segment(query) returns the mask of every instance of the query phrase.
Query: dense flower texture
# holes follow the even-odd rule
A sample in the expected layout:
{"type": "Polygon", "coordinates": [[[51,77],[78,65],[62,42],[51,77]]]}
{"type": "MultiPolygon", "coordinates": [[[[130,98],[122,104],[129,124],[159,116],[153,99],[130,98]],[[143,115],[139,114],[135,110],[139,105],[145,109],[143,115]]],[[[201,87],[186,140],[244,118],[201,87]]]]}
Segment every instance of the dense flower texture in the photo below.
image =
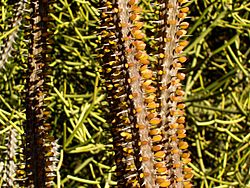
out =
{"type": "Polygon", "coordinates": [[[51,51],[50,47],[51,43],[49,29],[53,27],[49,22],[50,19],[49,14],[49,0],[35,0],[30,2],[30,9],[32,10],[29,18],[30,30],[27,34],[31,48],[29,49],[27,79],[26,86],[27,90],[26,101],[26,122],[25,131],[26,135],[25,158],[26,156],[25,168],[27,180],[25,182],[25,187],[51,187],[55,176],[55,164],[57,160],[58,151],[57,153],[58,146],[54,138],[48,134],[50,133],[51,126],[48,122],[49,111],[47,111],[47,105],[44,99],[47,94],[46,83],[48,83],[48,64],[51,58],[49,54],[51,51]]]}
{"type": "Polygon", "coordinates": [[[117,169],[118,187],[144,187],[148,188],[165,187],[179,188],[183,187],[187,188],[192,186],[189,180],[192,176],[191,169],[184,166],[190,161],[190,154],[187,150],[188,144],[182,139],[186,136],[185,131],[184,105],[183,100],[184,93],[182,89],[181,80],[185,79],[185,74],[178,72],[187,58],[181,55],[184,47],[189,43],[181,38],[185,35],[188,26],[188,22],[183,22],[189,10],[185,5],[186,0],[172,0],[166,1],[160,0],[152,2],[152,6],[156,11],[157,20],[153,20],[156,33],[154,37],[156,48],[155,52],[151,58],[147,52],[146,40],[146,36],[143,30],[144,23],[140,20],[143,10],[139,5],[139,1],[135,0],[103,0],[100,7],[101,13],[101,29],[102,43],[103,74],[107,91],[110,110],[110,122],[113,126],[113,134],[115,154],[117,169]]]}
{"type": "Polygon", "coordinates": [[[50,22],[50,18],[49,14],[51,1],[45,0],[32,0],[34,1],[21,0],[20,2],[16,2],[13,11],[14,11],[14,15],[12,19],[12,23],[9,27],[18,27],[8,38],[1,51],[3,55],[0,61],[0,68],[4,66],[11,54],[12,49],[12,45],[18,38],[18,31],[22,29],[24,30],[24,38],[29,47],[28,54],[24,54],[24,58],[26,62],[27,69],[26,74],[26,83],[25,87],[26,93],[25,103],[26,107],[26,121],[24,127],[25,134],[21,147],[17,151],[18,146],[17,133],[13,127],[9,133],[7,147],[8,148],[6,156],[8,164],[4,166],[1,162],[0,165],[0,169],[4,169],[3,174],[3,187],[26,187],[30,188],[34,187],[38,188],[51,187],[55,176],[55,170],[56,166],[59,146],[53,136],[49,136],[50,132],[51,126],[48,120],[49,113],[45,99],[47,95],[48,71],[48,64],[51,60],[50,52],[51,38],[51,29],[53,26],[50,22]],[[15,154],[22,156],[16,165],[15,154]]]}

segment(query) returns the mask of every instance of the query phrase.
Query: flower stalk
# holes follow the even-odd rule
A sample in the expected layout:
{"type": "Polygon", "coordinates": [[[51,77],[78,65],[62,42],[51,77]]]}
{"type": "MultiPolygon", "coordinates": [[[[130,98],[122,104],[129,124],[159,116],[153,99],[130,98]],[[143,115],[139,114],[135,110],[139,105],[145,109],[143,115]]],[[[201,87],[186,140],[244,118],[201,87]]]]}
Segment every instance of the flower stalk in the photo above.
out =
{"type": "Polygon", "coordinates": [[[111,111],[109,119],[113,126],[114,145],[117,168],[118,187],[145,187],[149,188],[162,187],[168,187],[187,188],[192,186],[189,180],[192,176],[190,169],[183,166],[190,161],[190,154],[187,150],[188,146],[187,142],[181,140],[186,136],[184,123],[185,123],[183,98],[184,94],[181,82],[186,76],[180,72],[183,63],[186,61],[186,57],[181,54],[188,42],[181,39],[186,33],[188,22],[183,22],[188,12],[188,8],[182,5],[187,1],[181,0],[159,1],[154,4],[158,10],[158,19],[155,23],[155,27],[157,31],[155,38],[157,46],[154,54],[151,58],[147,52],[147,47],[145,42],[146,36],[143,31],[143,27],[144,23],[140,21],[141,14],[143,10],[139,5],[140,2],[136,0],[120,0],[114,1],[103,0],[101,9],[102,15],[101,30],[103,48],[103,73],[106,83],[109,104],[111,111]]]}
{"type": "Polygon", "coordinates": [[[26,99],[26,119],[25,131],[26,135],[25,139],[25,164],[26,178],[25,187],[37,187],[35,188],[51,187],[53,183],[55,167],[55,163],[57,162],[57,158],[58,152],[57,153],[58,146],[53,136],[49,136],[51,126],[48,120],[50,112],[47,109],[47,103],[45,99],[47,95],[47,84],[49,80],[48,73],[50,59],[50,48],[51,42],[49,36],[49,29],[53,26],[48,22],[50,21],[49,12],[49,1],[45,0],[36,0],[29,3],[32,10],[29,21],[30,25],[30,29],[27,33],[31,48],[30,46],[28,57],[28,67],[26,83],[27,92],[26,99]]]}

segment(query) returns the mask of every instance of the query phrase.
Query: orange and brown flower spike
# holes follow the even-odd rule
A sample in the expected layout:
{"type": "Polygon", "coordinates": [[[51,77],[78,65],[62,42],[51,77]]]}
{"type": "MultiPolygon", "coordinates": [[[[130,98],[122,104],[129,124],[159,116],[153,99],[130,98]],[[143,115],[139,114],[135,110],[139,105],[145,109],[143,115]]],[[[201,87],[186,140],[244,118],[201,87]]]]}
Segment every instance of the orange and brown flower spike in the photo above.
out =
{"type": "Polygon", "coordinates": [[[133,146],[138,148],[139,152],[138,156],[140,157],[140,166],[136,165],[139,175],[139,182],[138,182],[141,187],[155,187],[155,179],[153,161],[152,145],[152,141],[149,135],[149,129],[150,125],[146,118],[147,116],[147,108],[154,108],[156,104],[148,103],[145,102],[145,98],[151,95],[154,88],[151,86],[153,74],[149,67],[150,65],[149,56],[145,50],[146,44],[144,43],[145,35],[142,31],[142,27],[143,23],[140,20],[140,14],[142,11],[138,5],[138,1],[127,1],[127,9],[125,4],[123,4],[121,14],[121,21],[129,24],[121,29],[124,37],[128,36],[130,38],[124,42],[124,44],[126,51],[126,58],[128,62],[132,64],[132,65],[128,67],[129,78],[134,81],[130,81],[130,89],[132,93],[136,96],[131,99],[134,106],[135,125],[134,126],[138,136],[135,137],[140,145],[138,146],[133,146]]]}
{"type": "Polygon", "coordinates": [[[159,0],[157,5],[159,6],[159,17],[157,38],[159,46],[157,55],[158,63],[158,73],[157,80],[159,84],[158,88],[160,91],[160,106],[159,110],[161,119],[162,120],[160,128],[163,133],[163,138],[165,155],[162,160],[165,162],[165,167],[169,170],[165,177],[166,182],[164,186],[160,184],[163,180],[159,181],[160,187],[175,187],[179,188],[186,187],[190,187],[189,179],[192,176],[190,172],[186,173],[183,169],[185,164],[187,164],[190,160],[187,150],[188,144],[182,140],[186,135],[183,123],[185,123],[184,110],[183,97],[184,93],[182,89],[181,80],[185,79],[185,74],[179,72],[186,59],[182,54],[183,49],[189,42],[182,40],[182,36],[185,35],[188,24],[187,22],[183,22],[188,12],[188,7],[184,7],[186,0],[173,0],[167,1],[159,0]]]}
{"type": "Polygon", "coordinates": [[[26,34],[30,41],[30,47],[28,57],[28,67],[26,83],[27,92],[26,97],[26,114],[25,137],[26,144],[25,149],[25,157],[26,159],[25,164],[26,178],[25,187],[51,187],[54,178],[55,164],[57,160],[58,151],[57,153],[58,146],[55,140],[49,133],[51,127],[48,122],[48,118],[50,113],[46,108],[46,104],[44,100],[47,95],[47,90],[46,85],[48,82],[48,65],[50,58],[50,40],[48,36],[49,31],[52,25],[49,22],[50,18],[48,13],[49,11],[49,0],[35,0],[30,2],[31,13],[29,20],[29,30],[26,34]]]}
{"type": "Polygon", "coordinates": [[[147,66],[149,63],[147,54],[145,50],[146,45],[143,41],[145,35],[141,30],[143,23],[139,21],[141,9],[137,4],[137,1],[130,0],[120,1],[104,1],[101,8],[103,19],[101,28],[103,28],[102,35],[103,50],[104,52],[103,57],[104,61],[103,70],[107,88],[108,96],[111,112],[111,117],[115,117],[112,122],[114,129],[113,133],[114,141],[114,147],[116,151],[116,158],[118,182],[118,187],[137,187],[155,185],[154,172],[152,160],[151,141],[149,135],[149,124],[146,120],[146,106],[144,103],[144,90],[151,94],[154,89],[150,84],[150,80],[152,77],[152,73],[147,66]]]}
{"type": "Polygon", "coordinates": [[[181,40],[181,36],[185,34],[185,30],[188,26],[188,22],[181,22],[186,16],[188,8],[182,6],[184,2],[183,0],[158,1],[159,19],[157,22],[157,39],[158,43],[156,56],[157,62],[151,62],[147,51],[147,47],[144,40],[146,37],[142,30],[144,23],[140,21],[140,15],[143,11],[138,5],[138,0],[114,0],[110,1],[104,0],[100,8],[102,17],[101,25],[103,70],[110,110],[110,121],[113,125],[113,137],[117,169],[118,187],[145,187],[149,188],[158,187],[190,187],[191,185],[188,180],[192,175],[189,169],[183,169],[185,164],[190,161],[190,154],[186,151],[188,144],[181,140],[186,136],[184,124],[185,123],[184,112],[183,93],[180,82],[186,76],[178,71],[187,58],[181,55],[182,51],[188,42],[181,40]]]}
{"type": "Polygon", "coordinates": [[[133,125],[135,120],[134,117],[131,99],[132,94],[129,88],[129,82],[131,81],[127,69],[130,66],[126,59],[124,43],[125,39],[121,31],[121,27],[122,27],[119,15],[119,3],[115,1],[102,1],[100,9],[102,18],[101,23],[102,48],[103,68],[103,75],[106,80],[105,86],[106,85],[110,109],[110,117],[108,118],[113,126],[113,131],[112,129],[115,153],[115,157],[117,168],[117,177],[119,186],[132,186],[137,184],[138,180],[138,174],[134,157],[135,153],[133,145],[138,144],[137,142],[133,140],[134,134],[132,130],[134,129],[133,125]]]}

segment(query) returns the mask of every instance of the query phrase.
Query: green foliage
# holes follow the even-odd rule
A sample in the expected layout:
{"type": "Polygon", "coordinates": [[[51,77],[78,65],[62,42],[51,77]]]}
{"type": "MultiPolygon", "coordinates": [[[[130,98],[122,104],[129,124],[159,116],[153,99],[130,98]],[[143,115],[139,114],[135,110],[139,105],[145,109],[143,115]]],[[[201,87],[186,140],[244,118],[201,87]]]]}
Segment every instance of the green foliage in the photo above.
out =
{"type": "Polygon", "coordinates": [[[249,31],[250,25],[249,18],[249,3],[246,1],[194,1],[190,16],[192,16],[191,21],[192,26],[189,31],[192,40],[186,50],[190,60],[187,66],[186,92],[187,96],[186,104],[188,105],[187,111],[188,125],[189,129],[187,134],[192,145],[190,149],[193,155],[193,160],[190,165],[194,170],[195,175],[194,180],[196,187],[250,187],[249,164],[250,160],[249,139],[250,123],[249,125],[250,109],[250,103],[249,70],[250,66],[249,55],[249,31]]]}

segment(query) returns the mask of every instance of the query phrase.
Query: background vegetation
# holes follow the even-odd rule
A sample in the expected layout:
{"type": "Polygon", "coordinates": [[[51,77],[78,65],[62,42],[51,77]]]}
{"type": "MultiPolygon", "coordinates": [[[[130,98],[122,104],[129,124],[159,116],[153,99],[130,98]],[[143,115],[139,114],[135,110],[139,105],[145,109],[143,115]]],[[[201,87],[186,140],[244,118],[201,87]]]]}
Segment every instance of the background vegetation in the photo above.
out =
{"type": "MultiPolygon", "coordinates": [[[[250,104],[250,92],[249,75],[250,61],[249,57],[250,49],[250,3],[246,0],[192,0],[188,3],[190,8],[189,19],[190,26],[188,36],[190,42],[185,51],[189,59],[184,70],[187,78],[185,85],[186,95],[187,137],[192,155],[192,161],[189,165],[193,168],[194,175],[193,182],[195,187],[215,188],[238,187],[250,187],[250,104]]],[[[51,123],[53,127],[53,133],[58,140],[61,147],[55,187],[114,187],[116,180],[114,174],[115,169],[112,148],[112,140],[109,125],[105,123],[105,114],[109,112],[106,107],[105,96],[98,71],[101,67],[97,49],[99,45],[98,26],[99,20],[98,1],[92,0],[58,0],[53,6],[52,16],[55,26],[53,62],[49,65],[52,67],[49,97],[52,102],[49,106],[51,110],[51,123]]],[[[11,127],[17,128],[19,140],[23,136],[22,125],[25,118],[24,96],[25,72],[26,66],[24,60],[24,54],[28,52],[21,27],[20,27],[12,55],[5,67],[0,72],[0,153],[1,163],[5,163],[6,138],[8,131],[11,127]]],[[[1,45],[5,43],[6,37],[14,31],[10,26],[15,1],[2,0],[0,12],[1,45]]],[[[142,0],[142,4],[145,8],[145,20],[150,16],[150,2],[142,0]]],[[[150,24],[145,28],[150,31],[150,24]]],[[[0,188],[2,181],[0,176],[0,188]]]]}

